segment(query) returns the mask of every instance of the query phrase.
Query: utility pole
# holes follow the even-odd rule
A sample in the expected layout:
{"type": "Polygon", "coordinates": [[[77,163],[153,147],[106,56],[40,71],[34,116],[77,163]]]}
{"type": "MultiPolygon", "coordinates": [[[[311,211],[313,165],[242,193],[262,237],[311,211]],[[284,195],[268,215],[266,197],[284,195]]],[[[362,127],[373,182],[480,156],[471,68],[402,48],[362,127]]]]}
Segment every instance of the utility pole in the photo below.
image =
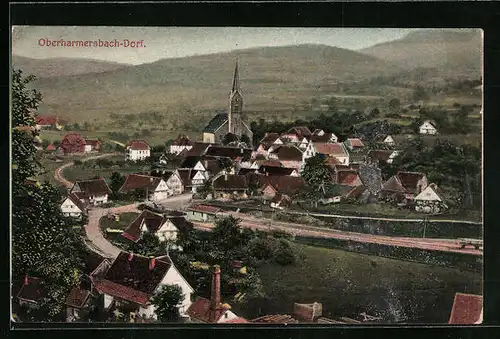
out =
{"type": "Polygon", "coordinates": [[[423,234],[423,238],[425,238],[426,229],[427,223],[427,216],[424,216],[424,225],[423,234]]]}

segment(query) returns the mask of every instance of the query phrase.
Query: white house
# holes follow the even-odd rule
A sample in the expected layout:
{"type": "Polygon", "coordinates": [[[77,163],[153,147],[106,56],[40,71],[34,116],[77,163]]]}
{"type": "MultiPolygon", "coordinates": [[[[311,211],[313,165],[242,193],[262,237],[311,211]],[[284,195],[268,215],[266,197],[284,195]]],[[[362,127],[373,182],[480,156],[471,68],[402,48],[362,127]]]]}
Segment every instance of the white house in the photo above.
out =
{"type": "Polygon", "coordinates": [[[319,153],[324,155],[328,157],[335,158],[341,164],[347,166],[349,165],[349,153],[344,143],[331,143],[319,142],[314,144],[315,154],[319,153]]]}
{"type": "Polygon", "coordinates": [[[61,205],[61,209],[62,213],[66,216],[80,218],[82,215],[87,213],[87,209],[85,205],[84,201],[80,200],[76,194],[68,194],[68,196],[64,199],[62,204],[61,205]]]}
{"type": "Polygon", "coordinates": [[[438,213],[448,208],[444,201],[437,186],[433,183],[431,183],[422,191],[415,197],[415,209],[417,212],[434,213],[438,213]]]}
{"type": "Polygon", "coordinates": [[[177,269],[169,256],[165,256],[154,258],[149,258],[122,251],[114,261],[104,277],[95,281],[95,288],[104,295],[103,301],[105,310],[114,307],[119,308],[135,309],[135,314],[147,318],[158,319],[155,310],[155,306],[151,304],[151,297],[161,290],[164,285],[178,285],[181,289],[184,296],[178,309],[182,317],[191,305],[191,294],[195,291],[177,269]]]}
{"type": "Polygon", "coordinates": [[[104,179],[100,178],[99,179],[95,179],[79,181],[76,182],[71,189],[70,192],[76,195],[79,199],[89,203],[90,204],[95,206],[107,203],[108,201],[108,195],[111,194],[111,190],[107,184],[104,179]]]}
{"type": "Polygon", "coordinates": [[[425,120],[419,128],[419,133],[422,134],[428,134],[433,135],[437,134],[437,130],[435,126],[430,120],[425,120]]]}
{"type": "Polygon", "coordinates": [[[146,195],[146,200],[157,201],[165,199],[169,196],[171,191],[166,182],[160,177],[155,177],[146,175],[134,174],[129,174],[126,178],[124,183],[119,190],[120,193],[128,193],[132,191],[139,190],[144,190],[146,195]]]}
{"type": "Polygon", "coordinates": [[[178,195],[183,193],[184,189],[184,187],[179,173],[178,170],[174,170],[176,171],[170,172],[165,177],[164,175],[164,179],[169,190],[169,195],[178,195]]]}
{"type": "Polygon", "coordinates": [[[136,161],[139,160],[143,160],[149,157],[150,157],[150,147],[145,140],[134,140],[129,142],[126,146],[126,154],[125,156],[126,160],[136,161]]]}
{"type": "Polygon", "coordinates": [[[395,141],[393,137],[390,135],[378,135],[375,140],[377,143],[381,143],[385,144],[389,146],[393,146],[395,145],[395,141]]]}
{"type": "Polygon", "coordinates": [[[185,135],[180,134],[174,141],[173,139],[173,141],[169,148],[170,153],[178,155],[180,153],[185,150],[189,151],[189,150],[193,148],[194,143],[185,135]]]}
{"type": "Polygon", "coordinates": [[[199,187],[203,186],[207,179],[207,176],[205,171],[196,171],[194,175],[191,180],[192,192],[195,193],[196,193],[199,187]]]}
{"type": "Polygon", "coordinates": [[[316,155],[316,150],[312,141],[308,141],[306,146],[303,150],[303,161],[304,163],[306,159],[313,157],[316,155]]]}

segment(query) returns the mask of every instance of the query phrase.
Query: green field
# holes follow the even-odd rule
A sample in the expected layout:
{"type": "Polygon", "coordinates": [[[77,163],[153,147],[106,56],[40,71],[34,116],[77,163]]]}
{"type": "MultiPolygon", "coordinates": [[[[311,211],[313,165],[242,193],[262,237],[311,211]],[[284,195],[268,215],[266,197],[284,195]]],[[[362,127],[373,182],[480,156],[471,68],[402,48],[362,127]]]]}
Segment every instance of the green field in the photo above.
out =
{"type": "Polygon", "coordinates": [[[446,323],[449,317],[455,292],[481,293],[482,279],[481,274],[463,272],[459,270],[360,254],[332,249],[301,245],[295,245],[300,257],[297,263],[291,266],[282,266],[275,264],[267,264],[258,268],[267,297],[251,300],[246,305],[234,305],[233,308],[238,315],[251,319],[261,314],[291,314],[294,302],[305,303],[319,302],[323,304],[323,315],[329,317],[356,317],[362,312],[383,317],[384,321],[446,323]]]}
{"type": "Polygon", "coordinates": [[[140,213],[130,212],[126,212],[128,213],[123,213],[119,215],[119,221],[114,221],[116,220],[109,219],[105,216],[100,219],[99,223],[101,231],[105,234],[105,230],[109,228],[114,229],[120,229],[124,230],[125,229],[136,219],[139,214],[140,213]]]}
{"type": "Polygon", "coordinates": [[[71,166],[63,169],[63,176],[68,180],[74,182],[80,180],[84,180],[89,179],[95,177],[101,177],[105,179],[109,183],[110,177],[113,172],[118,172],[124,175],[138,172],[143,170],[145,167],[134,166],[126,168],[111,168],[91,169],[87,169],[80,166],[71,166]]]}

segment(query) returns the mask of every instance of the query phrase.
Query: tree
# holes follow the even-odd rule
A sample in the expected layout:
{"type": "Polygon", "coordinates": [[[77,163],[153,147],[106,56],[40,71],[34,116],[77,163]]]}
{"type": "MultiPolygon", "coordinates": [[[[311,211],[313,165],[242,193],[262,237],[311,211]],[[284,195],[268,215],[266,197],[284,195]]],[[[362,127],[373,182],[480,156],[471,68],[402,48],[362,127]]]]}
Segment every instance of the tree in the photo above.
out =
{"type": "Polygon", "coordinates": [[[222,142],[224,146],[232,142],[239,141],[237,136],[236,135],[231,133],[227,133],[223,138],[222,142]]]}
{"type": "Polygon", "coordinates": [[[400,100],[396,98],[394,98],[389,101],[389,108],[392,110],[399,110],[400,106],[400,100]]]}
{"type": "Polygon", "coordinates": [[[240,225],[240,219],[234,218],[233,216],[229,216],[219,220],[217,220],[211,234],[212,242],[217,245],[216,247],[226,252],[226,253],[238,247],[242,247],[243,245],[240,225]]]}
{"type": "Polygon", "coordinates": [[[325,184],[331,181],[331,172],[329,167],[326,162],[326,157],[321,154],[316,154],[315,156],[307,159],[303,170],[301,174],[303,178],[311,188],[315,190],[319,190],[323,189],[325,184]]]}
{"type": "Polygon", "coordinates": [[[39,184],[32,184],[26,180],[35,177],[42,168],[37,158],[33,140],[38,134],[35,128],[34,116],[42,99],[41,94],[34,89],[29,89],[27,85],[36,78],[32,76],[24,77],[21,70],[13,70],[12,77],[12,200],[12,273],[13,279],[22,279],[25,275],[37,277],[43,280],[49,295],[40,302],[40,320],[55,319],[65,307],[64,302],[69,291],[78,281],[81,272],[82,264],[78,256],[84,249],[78,234],[73,230],[71,221],[62,215],[59,205],[62,197],[59,191],[49,183],[39,184]],[[33,129],[29,132],[21,131],[18,126],[28,126],[33,129]]]}
{"type": "Polygon", "coordinates": [[[457,113],[454,114],[453,117],[452,123],[454,128],[456,132],[465,134],[469,132],[470,128],[470,126],[468,123],[468,111],[466,107],[462,106],[457,113]]]}
{"type": "Polygon", "coordinates": [[[218,160],[220,167],[222,170],[226,170],[230,169],[233,165],[233,163],[231,159],[230,158],[222,157],[218,159],[218,160]]]}
{"type": "Polygon", "coordinates": [[[110,177],[110,185],[109,185],[115,197],[119,190],[121,188],[125,181],[125,177],[119,173],[117,172],[113,172],[110,177]]]}
{"type": "Polygon", "coordinates": [[[380,110],[376,107],[372,109],[369,114],[370,118],[376,118],[380,116],[380,110]]]}
{"type": "Polygon", "coordinates": [[[250,138],[245,134],[244,134],[241,136],[241,140],[240,141],[251,147],[252,146],[250,142],[250,138]]]}
{"type": "Polygon", "coordinates": [[[179,311],[179,307],[184,299],[184,295],[181,288],[177,285],[164,285],[151,299],[152,303],[156,308],[155,312],[160,320],[164,322],[178,322],[180,318],[179,311]]]}

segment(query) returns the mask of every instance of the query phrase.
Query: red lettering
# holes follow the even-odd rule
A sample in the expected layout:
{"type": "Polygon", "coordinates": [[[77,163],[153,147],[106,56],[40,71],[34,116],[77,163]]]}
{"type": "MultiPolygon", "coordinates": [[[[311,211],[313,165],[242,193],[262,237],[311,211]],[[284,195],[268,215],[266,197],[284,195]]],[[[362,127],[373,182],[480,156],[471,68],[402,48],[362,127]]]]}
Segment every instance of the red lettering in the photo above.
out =
{"type": "Polygon", "coordinates": [[[130,41],[128,39],[124,39],[124,47],[129,47],[130,45],[130,41]]]}
{"type": "Polygon", "coordinates": [[[46,39],[42,38],[41,37],[38,41],[39,46],[45,46],[46,44],[46,39]]]}

